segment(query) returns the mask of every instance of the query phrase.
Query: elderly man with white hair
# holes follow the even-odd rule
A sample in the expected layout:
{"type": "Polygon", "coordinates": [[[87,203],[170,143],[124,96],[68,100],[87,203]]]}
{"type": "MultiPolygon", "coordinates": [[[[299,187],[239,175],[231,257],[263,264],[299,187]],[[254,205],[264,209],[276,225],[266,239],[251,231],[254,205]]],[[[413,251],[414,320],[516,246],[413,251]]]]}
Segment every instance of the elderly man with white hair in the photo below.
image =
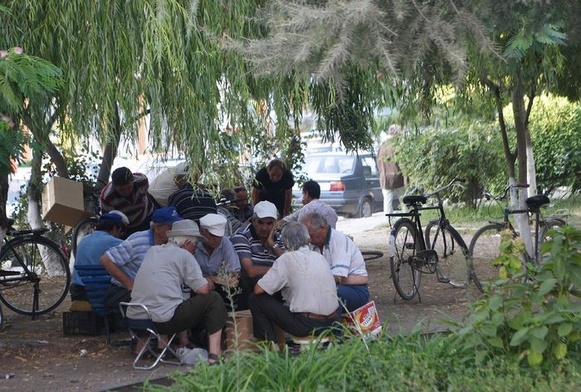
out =
{"type": "Polygon", "coordinates": [[[339,302],[337,297],[334,277],[325,258],[320,254],[309,248],[309,234],[307,229],[303,224],[296,222],[289,222],[282,230],[281,237],[287,251],[277,259],[269,270],[258,282],[249,298],[250,309],[253,317],[253,333],[256,338],[269,341],[275,341],[274,325],[278,326],[283,330],[295,336],[305,336],[313,334],[318,334],[332,326],[339,316],[339,302]],[[272,296],[281,290],[284,303],[272,296]]]}
{"type": "MultiPolygon", "coordinates": [[[[227,311],[221,297],[213,289],[213,284],[204,278],[198,263],[193,255],[198,241],[202,237],[196,223],[188,218],[174,223],[171,230],[167,232],[168,244],[153,246],[148,251],[135,278],[131,298],[132,302],[138,302],[146,305],[157,328],[160,333],[170,335],[176,332],[193,329],[203,325],[208,334],[209,363],[219,362],[222,353],[221,344],[221,335],[227,319],[227,311]],[[190,298],[184,298],[183,285],[190,287],[197,294],[190,298]]],[[[144,319],[147,315],[140,309],[129,308],[128,317],[135,319],[144,319]]]]}
{"type": "MultiPolygon", "coordinates": [[[[224,286],[229,287],[238,286],[238,282],[241,268],[239,259],[232,243],[226,235],[227,219],[223,216],[219,214],[207,214],[200,219],[200,233],[206,240],[198,242],[195,256],[198,263],[205,278],[212,281],[216,286],[216,290],[221,296],[226,304],[230,304],[229,291],[224,286]]],[[[234,290],[229,290],[233,295],[234,290]]]]}

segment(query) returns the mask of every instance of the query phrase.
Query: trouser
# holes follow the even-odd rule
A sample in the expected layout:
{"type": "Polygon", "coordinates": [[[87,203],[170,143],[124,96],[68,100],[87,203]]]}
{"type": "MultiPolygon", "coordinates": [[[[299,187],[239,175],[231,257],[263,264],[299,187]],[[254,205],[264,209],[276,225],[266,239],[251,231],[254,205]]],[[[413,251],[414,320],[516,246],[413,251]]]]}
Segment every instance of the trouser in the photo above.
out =
{"type": "Polygon", "coordinates": [[[248,300],[253,320],[253,331],[254,335],[257,339],[269,341],[276,341],[276,337],[274,329],[274,325],[279,326],[282,330],[295,336],[305,336],[313,334],[319,334],[333,326],[339,317],[339,312],[336,312],[335,316],[324,319],[320,319],[310,318],[299,313],[294,313],[280,301],[274,297],[265,293],[258,295],[252,293],[248,300]]]}
{"type": "Polygon", "coordinates": [[[120,314],[119,305],[120,302],[131,302],[131,291],[130,291],[124,287],[118,286],[111,283],[105,295],[104,300],[105,307],[111,312],[115,314],[120,314]]]}
{"type": "Polygon", "coordinates": [[[154,323],[160,333],[170,335],[177,332],[192,329],[203,325],[209,335],[219,331],[226,325],[227,319],[227,311],[223,301],[218,293],[212,291],[207,294],[198,294],[184,301],[175,309],[173,317],[168,322],[154,323]]]}
{"type": "Polygon", "coordinates": [[[383,199],[383,209],[385,214],[392,213],[394,212],[393,202],[403,194],[404,186],[400,188],[388,189],[382,189],[383,199]]]}
{"type": "Polygon", "coordinates": [[[367,285],[343,285],[339,284],[337,287],[337,294],[339,298],[340,302],[342,306],[342,313],[351,312],[366,304],[369,300],[369,291],[367,285]]]}

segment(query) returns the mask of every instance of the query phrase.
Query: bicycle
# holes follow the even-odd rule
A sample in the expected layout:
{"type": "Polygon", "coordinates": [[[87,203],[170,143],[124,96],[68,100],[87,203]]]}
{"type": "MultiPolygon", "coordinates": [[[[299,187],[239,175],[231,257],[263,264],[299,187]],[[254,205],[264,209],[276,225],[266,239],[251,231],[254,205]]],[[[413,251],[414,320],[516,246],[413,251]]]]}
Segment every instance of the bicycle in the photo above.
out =
{"type": "Polygon", "coordinates": [[[101,214],[99,202],[98,198],[100,194],[93,193],[88,196],[90,202],[94,207],[94,215],[88,217],[84,219],[77,223],[73,229],[72,236],[72,253],[75,258],[76,256],[76,252],[79,244],[83,237],[89,235],[95,231],[101,214]]]}
{"type": "Polygon", "coordinates": [[[385,216],[400,218],[394,223],[390,236],[388,250],[392,277],[397,293],[405,300],[412,300],[419,292],[422,273],[436,274],[439,283],[448,283],[457,287],[464,287],[469,281],[469,271],[468,248],[458,231],[450,224],[445,214],[441,193],[451,187],[465,181],[460,178],[455,178],[448,184],[428,194],[422,195],[410,195],[403,197],[402,201],[408,208],[408,212],[387,214],[385,216]],[[434,210],[438,212],[439,218],[431,221],[423,228],[420,217],[421,211],[434,210]],[[437,201],[436,205],[430,206],[423,206],[430,197],[435,197],[437,201]]]}
{"type": "Polygon", "coordinates": [[[501,241],[501,232],[508,229],[514,239],[519,235],[508,217],[513,214],[528,214],[530,219],[534,220],[534,257],[530,257],[525,250],[523,257],[525,262],[532,262],[537,265],[542,261],[541,244],[547,240],[551,229],[566,225],[566,215],[551,215],[544,219],[540,208],[551,203],[547,195],[538,195],[530,197],[525,200],[527,208],[519,210],[510,210],[508,194],[511,189],[518,188],[529,188],[528,184],[507,185],[502,194],[495,196],[487,192],[483,192],[486,199],[495,201],[499,204],[504,200],[503,221],[491,221],[476,232],[470,243],[469,250],[471,277],[481,293],[490,282],[499,278],[498,267],[491,262],[500,255],[501,241]]]}
{"type": "Polygon", "coordinates": [[[26,230],[17,230],[12,227],[13,221],[9,220],[9,225],[4,242],[0,250],[0,301],[13,311],[20,314],[35,317],[51,311],[58,307],[66,297],[69,289],[71,278],[67,260],[63,252],[57,243],[43,235],[51,229],[45,228],[26,230]]]}

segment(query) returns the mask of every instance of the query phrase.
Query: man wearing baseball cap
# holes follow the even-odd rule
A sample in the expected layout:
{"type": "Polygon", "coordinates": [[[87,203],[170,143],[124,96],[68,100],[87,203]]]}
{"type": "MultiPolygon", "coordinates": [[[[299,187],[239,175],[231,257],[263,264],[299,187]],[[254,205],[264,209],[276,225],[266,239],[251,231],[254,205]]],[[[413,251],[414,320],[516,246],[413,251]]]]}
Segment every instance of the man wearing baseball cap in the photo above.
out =
{"type": "MultiPolygon", "coordinates": [[[[128,218],[121,212],[115,210],[100,216],[97,224],[96,231],[82,238],[78,246],[74,266],[85,265],[99,265],[99,259],[106,251],[122,242],[120,238],[123,234],[128,224],[128,218]]],[[[75,311],[76,301],[88,301],[85,291],[83,283],[75,268],[73,268],[73,276],[70,291],[72,304],[70,309],[75,311]]],[[[87,303],[86,307],[91,308],[87,303]]]]}
{"type": "Polygon", "coordinates": [[[118,313],[118,308],[119,302],[129,302],[134,279],[146,253],[152,245],[159,245],[167,243],[167,231],[171,229],[173,223],[182,219],[178,214],[174,207],[164,207],[154,211],[149,230],[140,231],[133,234],[120,244],[108,250],[100,259],[101,263],[104,267],[112,276],[111,283],[105,297],[105,305],[113,312],[118,313]]]}
{"type": "MultiPolygon", "coordinates": [[[[219,361],[222,353],[221,346],[221,335],[227,319],[227,312],[221,297],[212,288],[213,284],[204,278],[198,263],[193,255],[198,241],[203,238],[195,221],[184,219],[174,223],[171,230],[167,232],[168,244],[153,246],[147,251],[136,277],[131,296],[132,301],[144,304],[148,309],[159,332],[170,336],[174,333],[204,327],[208,335],[208,363],[215,363],[219,361]],[[197,294],[188,298],[184,298],[182,288],[185,284],[197,294]]],[[[129,308],[128,317],[135,319],[144,319],[149,316],[141,309],[129,308]]]]}
{"type": "Polygon", "coordinates": [[[198,242],[195,256],[198,263],[205,278],[212,281],[216,284],[216,290],[221,296],[226,304],[230,303],[225,286],[230,287],[237,287],[241,267],[240,262],[236,253],[233,245],[229,238],[225,236],[227,221],[225,217],[219,214],[208,214],[200,219],[200,231],[205,240],[198,242]],[[230,279],[225,279],[227,275],[230,279]]]}
{"type": "Polygon", "coordinates": [[[275,225],[278,215],[277,207],[273,203],[266,201],[260,201],[254,207],[254,214],[251,220],[251,224],[239,230],[231,239],[238,256],[242,268],[240,283],[242,290],[238,310],[247,309],[248,305],[247,301],[248,297],[253,290],[256,283],[270,268],[275,260],[285,252],[279,236],[275,231],[275,225]]]}

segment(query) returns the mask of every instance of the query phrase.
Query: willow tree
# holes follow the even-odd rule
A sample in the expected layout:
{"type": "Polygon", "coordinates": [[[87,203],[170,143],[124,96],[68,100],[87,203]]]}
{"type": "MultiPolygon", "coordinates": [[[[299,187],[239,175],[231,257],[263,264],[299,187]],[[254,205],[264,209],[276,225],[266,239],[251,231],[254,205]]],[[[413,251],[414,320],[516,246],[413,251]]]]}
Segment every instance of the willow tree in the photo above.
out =
{"type": "Polygon", "coordinates": [[[12,12],[0,15],[0,47],[21,46],[29,53],[46,59],[62,69],[64,84],[45,107],[25,112],[24,122],[34,135],[36,152],[48,153],[59,175],[68,177],[65,155],[72,146],[87,145],[90,137],[97,139],[106,149],[98,180],[102,184],[107,182],[111,165],[121,138],[136,140],[139,120],[146,119],[149,126],[149,152],[166,153],[176,148],[192,165],[192,172],[204,167],[206,173],[221,171],[228,173],[237,168],[240,153],[247,149],[286,150],[295,132],[285,119],[292,118],[299,119],[306,97],[306,84],[291,78],[256,78],[248,72],[245,62],[237,53],[223,50],[218,43],[223,37],[242,38],[261,37],[265,31],[251,19],[262,0],[245,0],[226,2],[179,0],[88,1],[82,0],[10,0],[4,3],[12,12]],[[279,120],[274,133],[264,125],[273,111],[279,120]],[[223,132],[224,127],[237,131],[233,136],[223,132]]]}

